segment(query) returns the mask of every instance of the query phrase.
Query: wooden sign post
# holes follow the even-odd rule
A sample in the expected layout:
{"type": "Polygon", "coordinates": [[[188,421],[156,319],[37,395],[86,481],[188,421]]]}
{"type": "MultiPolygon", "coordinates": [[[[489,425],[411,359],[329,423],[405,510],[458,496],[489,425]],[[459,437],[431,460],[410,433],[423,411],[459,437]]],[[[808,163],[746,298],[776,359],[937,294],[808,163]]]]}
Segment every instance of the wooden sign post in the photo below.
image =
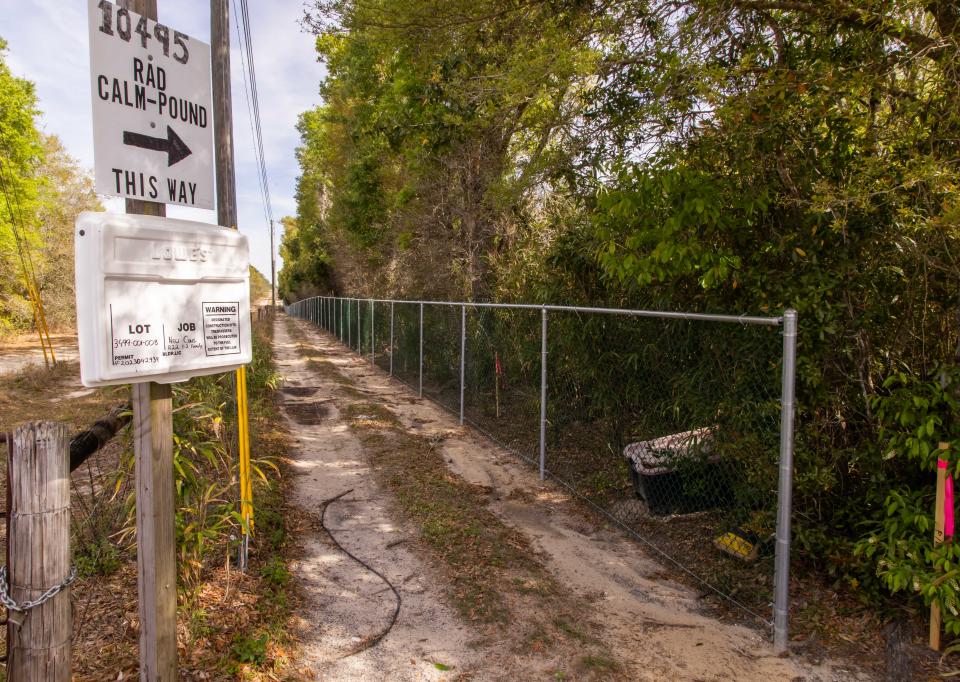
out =
{"type": "MultiPolygon", "coordinates": [[[[150,382],[132,384],[136,489],[138,586],[140,631],[140,682],[175,682],[178,677],[177,667],[175,506],[174,493],[172,406],[172,393],[169,385],[150,382]]],[[[143,215],[166,216],[166,206],[162,203],[125,199],[126,212],[143,215]]],[[[120,6],[154,21],[158,19],[157,0],[121,0],[120,6]]]]}
{"type": "Polygon", "coordinates": [[[177,638],[176,621],[177,603],[172,414],[171,385],[149,382],[132,385],[136,484],[138,583],[140,629],[140,679],[145,682],[177,680],[177,638]]]}

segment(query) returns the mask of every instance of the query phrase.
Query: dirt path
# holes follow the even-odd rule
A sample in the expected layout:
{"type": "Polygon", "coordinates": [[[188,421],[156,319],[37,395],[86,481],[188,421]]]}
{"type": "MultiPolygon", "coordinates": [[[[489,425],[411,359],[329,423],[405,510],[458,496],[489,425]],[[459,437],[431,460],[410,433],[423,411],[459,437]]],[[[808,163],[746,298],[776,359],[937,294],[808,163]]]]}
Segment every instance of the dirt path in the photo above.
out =
{"type": "Polygon", "coordinates": [[[460,669],[472,667],[473,654],[466,645],[472,634],[443,602],[440,592],[425,579],[426,568],[401,540],[409,540],[410,532],[396,526],[365,459],[358,439],[340,419],[331,385],[311,373],[287,332],[280,315],[274,329],[277,365],[285,380],[285,408],[299,452],[293,454],[293,469],[298,472],[293,503],[314,520],[315,532],[301,539],[305,556],[291,568],[304,587],[306,602],[299,634],[303,642],[307,666],[322,680],[440,680],[444,673],[435,664],[460,669]],[[344,547],[385,574],[400,591],[404,602],[395,626],[377,646],[353,653],[389,625],[397,600],[384,581],[339,550],[318,525],[324,502],[348,490],[353,491],[329,506],[324,523],[344,547]]]}
{"type": "MultiPolygon", "coordinates": [[[[20,344],[10,345],[0,345],[0,374],[19,372],[31,364],[38,365],[43,365],[44,361],[43,353],[36,342],[31,345],[20,344]]],[[[76,338],[72,337],[68,339],[54,338],[54,351],[58,361],[76,361],[79,356],[76,338]]]]}
{"type": "MultiPolygon", "coordinates": [[[[458,426],[453,418],[429,401],[420,401],[403,385],[347,351],[331,337],[297,321],[301,333],[369,399],[385,406],[410,430],[439,442],[450,471],[470,482],[490,488],[490,509],[530,538],[557,579],[593,604],[593,613],[583,615],[600,623],[605,640],[622,660],[628,680],[857,680],[857,673],[838,665],[818,665],[773,656],[769,644],[753,630],[720,622],[700,613],[694,592],[664,578],[665,569],[614,528],[592,525],[561,490],[537,479],[535,472],[521,466],[512,456],[470,430],[458,426]]],[[[294,466],[304,474],[295,481],[296,503],[306,511],[317,511],[323,501],[353,487],[354,491],[327,512],[328,525],[349,550],[383,568],[404,597],[397,625],[379,645],[358,655],[338,659],[388,622],[396,601],[385,584],[319,537],[307,539],[305,559],[295,569],[310,596],[305,619],[315,624],[305,635],[305,649],[320,679],[440,679],[436,663],[453,666],[471,679],[503,679],[509,663],[501,652],[484,651],[477,637],[444,603],[441,589],[434,585],[415,554],[392,542],[411,537],[411,531],[396,527],[374,481],[359,441],[338,418],[336,389],[305,367],[280,315],[274,332],[278,365],[295,393],[309,393],[310,386],[319,388],[313,395],[289,396],[290,405],[313,404],[320,410],[316,424],[290,423],[300,446],[294,466]]]]}

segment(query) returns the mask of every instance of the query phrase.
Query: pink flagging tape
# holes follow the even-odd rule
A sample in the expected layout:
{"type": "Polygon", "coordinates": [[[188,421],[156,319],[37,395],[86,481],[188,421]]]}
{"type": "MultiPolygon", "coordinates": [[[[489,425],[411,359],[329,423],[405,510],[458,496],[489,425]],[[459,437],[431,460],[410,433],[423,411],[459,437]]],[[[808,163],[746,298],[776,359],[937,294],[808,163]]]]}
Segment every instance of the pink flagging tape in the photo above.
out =
{"type": "MultiPolygon", "coordinates": [[[[945,479],[944,494],[944,537],[954,537],[954,508],[953,479],[948,471],[945,479]]],[[[938,459],[938,468],[947,469],[947,464],[946,460],[938,459]]]]}

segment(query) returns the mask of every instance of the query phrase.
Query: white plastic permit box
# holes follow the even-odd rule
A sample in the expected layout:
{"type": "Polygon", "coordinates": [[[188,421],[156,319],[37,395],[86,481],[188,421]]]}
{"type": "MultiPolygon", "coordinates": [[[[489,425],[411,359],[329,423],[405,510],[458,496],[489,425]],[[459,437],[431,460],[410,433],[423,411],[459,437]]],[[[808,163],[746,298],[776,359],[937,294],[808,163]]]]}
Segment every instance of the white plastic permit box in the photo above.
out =
{"type": "Polygon", "coordinates": [[[251,361],[249,282],[249,252],[247,238],[235,230],[196,222],[150,216],[85,212],[76,219],[75,238],[77,318],[82,382],[85,387],[142,382],[174,383],[194,376],[231,371],[251,361]]]}

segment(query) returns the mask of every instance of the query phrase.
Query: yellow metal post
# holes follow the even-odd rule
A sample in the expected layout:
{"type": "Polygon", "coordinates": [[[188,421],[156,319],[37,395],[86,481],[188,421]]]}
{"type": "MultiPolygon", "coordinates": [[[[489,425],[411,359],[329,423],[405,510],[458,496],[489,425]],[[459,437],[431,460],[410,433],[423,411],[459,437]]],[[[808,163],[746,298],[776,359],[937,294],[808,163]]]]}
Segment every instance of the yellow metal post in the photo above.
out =
{"type": "Polygon", "coordinates": [[[242,367],[236,371],[238,423],[239,469],[240,482],[241,514],[244,524],[244,533],[247,539],[252,532],[253,522],[252,483],[250,455],[250,445],[248,411],[246,368],[242,367]]]}

